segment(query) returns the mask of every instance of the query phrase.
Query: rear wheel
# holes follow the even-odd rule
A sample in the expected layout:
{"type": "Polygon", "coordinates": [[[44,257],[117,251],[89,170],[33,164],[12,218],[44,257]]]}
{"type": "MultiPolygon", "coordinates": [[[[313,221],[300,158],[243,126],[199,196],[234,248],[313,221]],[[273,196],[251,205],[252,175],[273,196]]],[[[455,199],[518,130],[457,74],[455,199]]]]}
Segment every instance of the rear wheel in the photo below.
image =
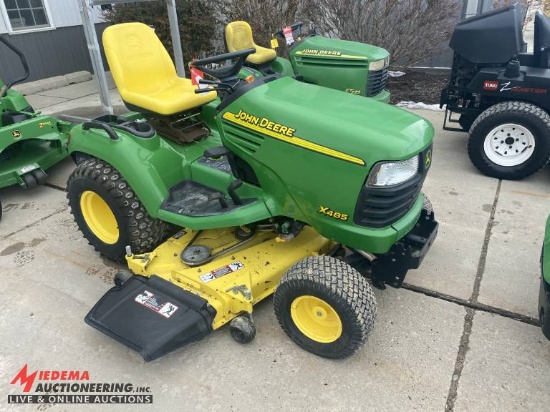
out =
{"type": "Polygon", "coordinates": [[[490,107],[477,118],[470,129],[470,137],[468,143],[468,153],[472,162],[482,173],[495,178],[512,180],[525,178],[542,168],[550,158],[550,116],[542,109],[534,105],[523,102],[503,102],[490,107]]]}
{"type": "Polygon", "coordinates": [[[277,318],[283,329],[292,340],[305,350],[326,358],[345,358],[356,352],[366,341],[369,333],[373,329],[376,312],[376,301],[370,285],[356,270],[342,261],[328,256],[319,256],[302,259],[288,271],[279,283],[274,296],[274,307],[277,318]]]}
{"type": "Polygon", "coordinates": [[[163,240],[167,230],[167,225],[163,222],[150,216],[125,180],[116,169],[107,163],[97,159],[91,158],[79,164],[69,178],[67,188],[69,204],[76,223],[86,239],[100,254],[117,261],[124,261],[125,248],[128,244],[134,253],[143,253],[151,250],[163,240]]]}

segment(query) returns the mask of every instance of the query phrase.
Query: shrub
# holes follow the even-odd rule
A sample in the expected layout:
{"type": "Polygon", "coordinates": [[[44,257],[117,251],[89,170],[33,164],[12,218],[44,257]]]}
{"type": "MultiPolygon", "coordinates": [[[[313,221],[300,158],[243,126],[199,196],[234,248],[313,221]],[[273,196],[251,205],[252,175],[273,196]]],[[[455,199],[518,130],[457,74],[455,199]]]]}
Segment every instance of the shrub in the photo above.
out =
{"type": "Polygon", "coordinates": [[[325,34],[340,38],[368,43],[385,48],[390,52],[393,66],[407,67],[446,50],[446,43],[460,17],[460,2],[453,0],[405,0],[397,1],[375,0],[308,0],[310,4],[308,8],[311,18],[325,34]]]}
{"type": "Polygon", "coordinates": [[[392,56],[392,66],[409,66],[446,50],[445,42],[450,36],[455,24],[460,17],[460,2],[456,0],[402,0],[398,1],[378,0],[289,0],[282,2],[266,2],[259,0],[233,0],[227,14],[228,20],[244,20],[249,22],[253,30],[255,41],[259,44],[267,46],[272,33],[297,21],[310,22],[315,25],[320,33],[332,37],[367,43],[386,48],[392,56]]]}

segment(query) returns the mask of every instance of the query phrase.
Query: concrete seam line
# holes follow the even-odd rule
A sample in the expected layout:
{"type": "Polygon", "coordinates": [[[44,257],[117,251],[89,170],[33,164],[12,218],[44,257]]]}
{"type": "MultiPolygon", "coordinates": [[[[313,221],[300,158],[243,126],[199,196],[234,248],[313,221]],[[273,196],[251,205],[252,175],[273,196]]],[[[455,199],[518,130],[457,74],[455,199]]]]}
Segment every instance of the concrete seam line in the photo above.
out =
{"type": "MultiPolygon", "coordinates": [[[[461,337],[457,356],[445,407],[445,412],[450,412],[454,410],[454,406],[457,398],[459,382],[464,365],[467,352],[469,348],[469,340],[473,325],[473,321],[475,314],[475,310],[467,306],[464,321],[463,333],[461,337]]],[[[502,180],[499,180],[497,186],[490,216],[486,226],[484,242],[482,247],[472,293],[470,297],[469,302],[473,304],[477,303],[481,283],[485,269],[488,247],[494,222],[494,218],[499,198],[502,180]]]]}
{"type": "Polygon", "coordinates": [[[523,314],[492,306],[480,303],[473,303],[467,300],[428,289],[406,283],[403,283],[402,287],[407,290],[445,301],[476,310],[498,315],[503,317],[508,318],[527,324],[540,327],[540,321],[536,318],[531,317],[523,314]]]}
{"type": "Polygon", "coordinates": [[[62,213],[66,211],[70,207],[66,206],[63,208],[55,211],[43,217],[38,220],[23,227],[8,234],[4,236],[0,237],[0,239],[7,239],[13,235],[23,231],[42,222],[51,217],[60,213],[62,213]]]}
{"type": "Polygon", "coordinates": [[[49,187],[56,190],[64,192],[67,192],[66,188],[65,188],[61,186],[46,182],[45,184],[44,182],[44,186],[49,187]]]}
{"type": "Polygon", "coordinates": [[[502,180],[499,180],[497,186],[489,220],[486,227],[484,241],[482,248],[473,289],[472,294],[469,301],[476,304],[479,296],[480,287],[484,272],[485,271],[486,261],[489,243],[491,237],[494,220],[502,182],[502,180]]]}

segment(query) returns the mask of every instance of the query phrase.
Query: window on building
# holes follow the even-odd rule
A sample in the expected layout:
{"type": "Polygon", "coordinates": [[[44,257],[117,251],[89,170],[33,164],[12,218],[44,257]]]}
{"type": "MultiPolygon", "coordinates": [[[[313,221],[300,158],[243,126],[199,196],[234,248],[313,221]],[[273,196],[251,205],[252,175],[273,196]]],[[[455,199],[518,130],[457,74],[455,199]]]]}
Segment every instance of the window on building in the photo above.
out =
{"type": "Polygon", "coordinates": [[[3,0],[9,23],[13,32],[51,27],[51,25],[47,10],[43,0],[3,0]]]}

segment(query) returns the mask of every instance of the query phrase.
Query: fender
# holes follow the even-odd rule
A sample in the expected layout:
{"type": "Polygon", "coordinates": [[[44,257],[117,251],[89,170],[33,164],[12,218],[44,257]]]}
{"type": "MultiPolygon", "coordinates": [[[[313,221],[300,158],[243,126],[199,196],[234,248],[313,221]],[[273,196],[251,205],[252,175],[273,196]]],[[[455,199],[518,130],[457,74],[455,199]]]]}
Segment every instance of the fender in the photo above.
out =
{"type": "Polygon", "coordinates": [[[97,129],[82,130],[82,125],[78,125],[72,130],[69,150],[73,155],[84,154],[98,158],[116,167],[138,197],[151,217],[159,218],[179,226],[191,229],[206,229],[222,226],[232,226],[264,219],[272,216],[266,204],[274,203],[258,189],[246,184],[239,191],[244,197],[258,197],[259,201],[233,212],[216,216],[186,216],[160,209],[168,194],[170,188],[183,180],[191,180],[194,174],[203,174],[212,188],[224,192],[231,180],[230,176],[214,169],[193,162],[202,156],[206,148],[221,145],[218,133],[213,133],[210,137],[197,144],[181,146],[161,138],[156,134],[149,138],[140,138],[115,128],[118,139],[111,139],[105,131],[97,129]],[[210,173],[210,178],[206,177],[210,173]]]}

